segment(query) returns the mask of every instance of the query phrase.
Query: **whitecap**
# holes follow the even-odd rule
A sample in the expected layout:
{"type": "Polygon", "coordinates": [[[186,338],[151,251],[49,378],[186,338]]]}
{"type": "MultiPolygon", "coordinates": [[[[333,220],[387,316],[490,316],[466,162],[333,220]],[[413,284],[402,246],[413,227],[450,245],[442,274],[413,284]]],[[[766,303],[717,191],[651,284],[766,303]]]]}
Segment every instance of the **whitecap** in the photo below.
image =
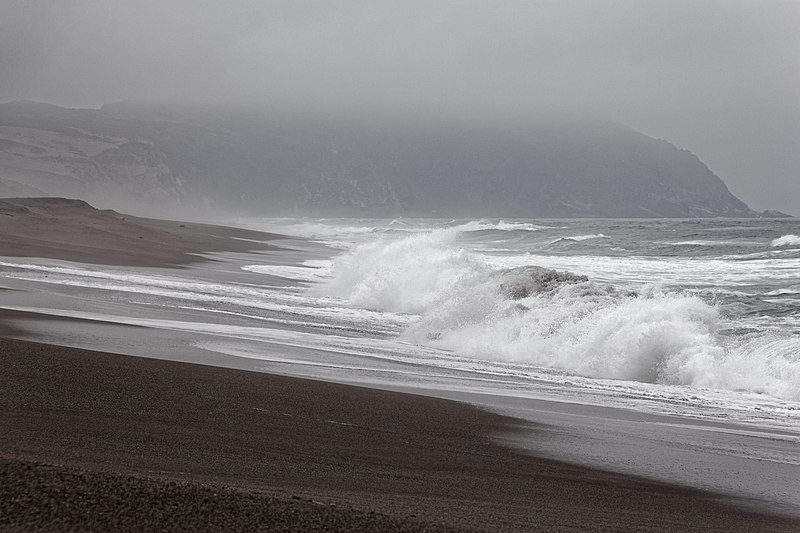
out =
{"type": "Polygon", "coordinates": [[[499,231],[525,231],[532,232],[539,231],[543,229],[547,229],[547,227],[525,222],[507,222],[503,220],[496,222],[489,221],[485,220],[471,221],[453,227],[453,229],[463,232],[470,232],[494,230],[499,231]]]}
{"type": "Polygon", "coordinates": [[[775,239],[771,243],[771,247],[800,247],[800,236],[795,235],[791,234],[787,234],[775,239]]]}
{"type": "Polygon", "coordinates": [[[601,234],[575,235],[577,236],[567,236],[556,239],[550,242],[550,244],[555,244],[565,242],[580,242],[590,240],[599,239],[603,239],[608,238],[605,234],[599,233],[601,234]]]}

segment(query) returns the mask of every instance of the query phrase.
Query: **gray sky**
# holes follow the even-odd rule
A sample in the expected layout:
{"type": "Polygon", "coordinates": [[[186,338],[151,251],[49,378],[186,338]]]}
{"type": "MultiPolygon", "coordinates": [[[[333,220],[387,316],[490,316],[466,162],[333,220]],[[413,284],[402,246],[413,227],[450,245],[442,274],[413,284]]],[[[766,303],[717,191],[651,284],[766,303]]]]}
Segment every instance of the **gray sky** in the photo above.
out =
{"type": "Polygon", "coordinates": [[[30,99],[77,107],[96,107],[106,102],[137,98],[329,106],[367,112],[379,109],[408,113],[440,110],[471,116],[503,116],[559,109],[605,115],[694,152],[727,182],[732,191],[756,209],[777,208],[800,215],[800,0],[541,0],[476,1],[418,0],[220,1],[0,0],[0,101],[30,99]]]}

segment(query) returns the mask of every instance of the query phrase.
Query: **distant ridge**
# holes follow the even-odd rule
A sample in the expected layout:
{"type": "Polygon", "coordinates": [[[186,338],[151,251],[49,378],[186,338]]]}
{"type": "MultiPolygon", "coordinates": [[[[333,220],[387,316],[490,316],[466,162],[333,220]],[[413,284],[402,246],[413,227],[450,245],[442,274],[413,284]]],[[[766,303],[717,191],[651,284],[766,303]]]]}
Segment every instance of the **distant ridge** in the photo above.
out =
{"type": "Polygon", "coordinates": [[[370,216],[633,217],[751,217],[760,215],[730,193],[724,182],[692,153],[609,121],[547,117],[496,125],[450,119],[355,118],[333,114],[254,111],[250,109],[214,109],[141,102],[112,103],[99,109],[69,109],[33,102],[13,102],[0,105],[0,195],[39,194],[80,197],[103,205],[164,208],[206,206],[262,213],[370,216]]]}

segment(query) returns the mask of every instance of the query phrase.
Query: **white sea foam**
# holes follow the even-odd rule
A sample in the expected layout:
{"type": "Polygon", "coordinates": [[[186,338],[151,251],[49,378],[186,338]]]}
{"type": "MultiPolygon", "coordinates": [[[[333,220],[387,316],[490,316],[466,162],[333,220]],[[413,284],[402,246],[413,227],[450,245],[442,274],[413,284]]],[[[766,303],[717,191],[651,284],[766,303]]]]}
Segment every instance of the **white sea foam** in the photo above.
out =
{"type": "Polygon", "coordinates": [[[601,239],[608,238],[605,234],[600,233],[600,234],[577,235],[575,236],[567,236],[556,239],[550,242],[550,244],[554,244],[564,242],[580,242],[588,240],[601,239]]]}
{"type": "Polygon", "coordinates": [[[454,228],[362,245],[336,259],[331,278],[313,289],[318,294],[345,299],[353,306],[379,311],[411,313],[419,316],[404,332],[405,339],[488,361],[503,361],[557,369],[582,376],[764,393],[786,399],[800,400],[800,337],[772,336],[739,338],[722,335],[720,331],[733,329],[717,308],[690,294],[644,286],[633,291],[552,272],[498,266],[477,255],[456,246],[454,228]]]}
{"type": "Polygon", "coordinates": [[[486,256],[482,259],[498,268],[508,268],[520,265],[533,264],[549,268],[579,272],[593,279],[620,284],[657,284],[681,286],[706,286],[710,284],[723,284],[727,287],[760,285],[767,279],[773,282],[790,283],[797,280],[800,269],[800,258],[788,258],[776,261],[771,258],[756,258],[746,261],[738,261],[725,258],[648,257],[626,256],[620,257],[608,256],[518,255],[486,256]]]}
{"type": "Polygon", "coordinates": [[[309,282],[318,281],[324,278],[329,272],[328,266],[303,264],[303,266],[277,265],[271,265],[256,264],[252,265],[245,265],[241,267],[242,270],[259,274],[263,274],[295,280],[309,282]]]}
{"type": "Polygon", "coordinates": [[[331,278],[313,291],[317,294],[340,297],[359,307],[376,310],[420,314],[436,306],[451,288],[470,285],[488,275],[492,269],[471,253],[451,246],[458,230],[451,229],[413,235],[399,240],[379,241],[361,245],[335,260],[331,278]]]}
{"type": "Polygon", "coordinates": [[[791,234],[787,234],[775,239],[771,243],[771,247],[800,247],[800,236],[795,235],[791,234]]]}
{"type": "Polygon", "coordinates": [[[495,222],[483,220],[477,221],[470,221],[453,227],[453,229],[464,232],[493,230],[502,231],[539,231],[547,227],[526,222],[507,222],[502,220],[495,222]]]}

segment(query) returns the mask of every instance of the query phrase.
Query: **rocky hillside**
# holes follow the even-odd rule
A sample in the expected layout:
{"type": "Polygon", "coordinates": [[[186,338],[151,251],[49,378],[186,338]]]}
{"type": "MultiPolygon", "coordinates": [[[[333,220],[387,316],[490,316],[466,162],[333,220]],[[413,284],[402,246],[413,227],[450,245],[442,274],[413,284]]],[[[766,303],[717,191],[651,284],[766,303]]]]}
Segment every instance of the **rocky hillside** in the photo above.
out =
{"type": "Polygon", "coordinates": [[[263,213],[373,216],[418,215],[424,216],[633,217],[757,216],[728,190],[724,183],[692,153],[610,122],[549,118],[500,126],[455,120],[362,118],[317,114],[188,108],[131,102],[104,106],[98,110],[77,110],[30,102],[0,104],[0,196],[43,195],[74,196],[108,206],[216,206],[263,213]]]}

